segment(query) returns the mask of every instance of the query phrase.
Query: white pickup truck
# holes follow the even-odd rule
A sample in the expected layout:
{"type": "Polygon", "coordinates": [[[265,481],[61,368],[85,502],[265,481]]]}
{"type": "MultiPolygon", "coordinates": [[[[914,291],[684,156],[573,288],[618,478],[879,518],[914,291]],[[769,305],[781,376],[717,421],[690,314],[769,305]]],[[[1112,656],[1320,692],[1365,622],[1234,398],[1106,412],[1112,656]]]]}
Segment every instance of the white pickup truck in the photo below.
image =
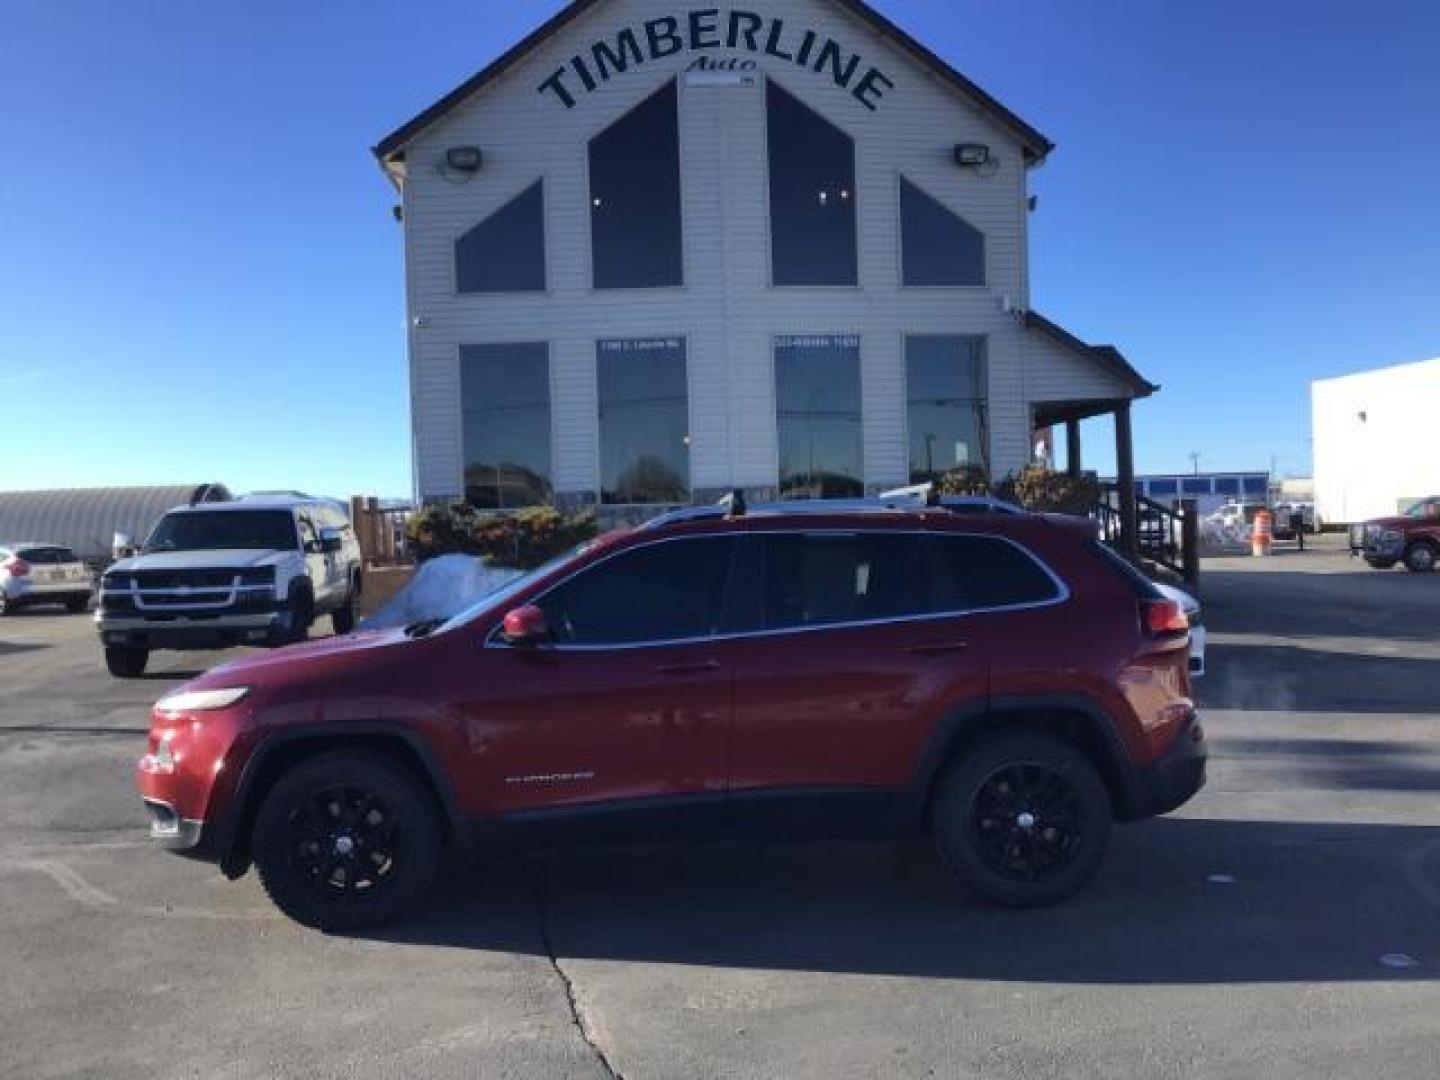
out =
{"type": "Polygon", "coordinates": [[[353,630],[362,582],[362,558],[355,532],[345,515],[334,504],[318,499],[288,498],[198,504],[174,509],[161,518],[139,554],[115,563],[103,576],[96,622],[109,671],[119,678],[141,676],[154,649],[214,649],[243,644],[278,646],[304,639],[315,618],[329,614],[336,634],[353,630]]]}

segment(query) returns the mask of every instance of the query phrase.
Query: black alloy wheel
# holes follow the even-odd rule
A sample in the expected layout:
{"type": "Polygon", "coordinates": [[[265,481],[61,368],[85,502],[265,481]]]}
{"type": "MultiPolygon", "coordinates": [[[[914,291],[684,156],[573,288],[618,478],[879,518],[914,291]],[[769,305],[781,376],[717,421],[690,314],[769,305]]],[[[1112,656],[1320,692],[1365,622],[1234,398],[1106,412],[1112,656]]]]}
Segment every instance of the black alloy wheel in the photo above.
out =
{"type": "Polygon", "coordinates": [[[1098,871],[1107,846],[1113,816],[1109,795],[1093,763],[1084,752],[1060,738],[1042,734],[1016,734],[990,738],[961,752],[942,777],[932,811],[932,827],[939,852],[952,873],[986,900],[1006,907],[1037,907],[1056,903],[1081,889],[1098,871]]]}
{"type": "Polygon", "coordinates": [[[428,886],[439,860],[439,828],[432,802],[416,780],[403,769],[382,758],[347,754],[313,758],[284,775],[264,800],[255,827],[252,849],[264,889],[281,910],[302,924],[323,929],[349,929],[388,921],[417,899],[428,886]]]}

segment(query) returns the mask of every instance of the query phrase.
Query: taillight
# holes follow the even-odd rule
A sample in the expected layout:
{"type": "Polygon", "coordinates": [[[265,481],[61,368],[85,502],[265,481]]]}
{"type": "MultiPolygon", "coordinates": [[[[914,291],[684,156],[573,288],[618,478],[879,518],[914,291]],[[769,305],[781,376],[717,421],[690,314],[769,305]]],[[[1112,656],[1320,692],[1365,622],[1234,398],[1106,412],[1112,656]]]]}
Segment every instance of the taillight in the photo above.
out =
{"type": "Polygon", "coordinates": [[[28,575],[30,571],[30,564],[17,556],[11,558],[1,565],[14,577],[24,577],[28,575]]]}
{"type": "Polygon", "coordinates": [[[1142,627],[1147,636],[1154,638],[1165,638],[1183,635],[1189,631],[1189,622],[1180,603],[1167,599],[1141,601],[1141,619],[1142,627]]]}

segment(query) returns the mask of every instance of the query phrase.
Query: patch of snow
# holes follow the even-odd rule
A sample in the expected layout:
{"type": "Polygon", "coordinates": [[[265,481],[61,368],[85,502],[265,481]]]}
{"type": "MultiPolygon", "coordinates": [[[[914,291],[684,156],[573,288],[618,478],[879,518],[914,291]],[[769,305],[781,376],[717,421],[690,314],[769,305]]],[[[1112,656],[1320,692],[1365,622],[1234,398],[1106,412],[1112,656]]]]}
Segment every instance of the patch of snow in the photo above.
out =
{"type": "Polygon", "coordinates": [[[520,576],[520,571],[487,567],[480,558],[462,555],[445,555],[428,561],[420,565],[409,583],[384,607],[363,620],[362,627],[369,629],[388,629],[433,619],[448,619],[520,576]]]}

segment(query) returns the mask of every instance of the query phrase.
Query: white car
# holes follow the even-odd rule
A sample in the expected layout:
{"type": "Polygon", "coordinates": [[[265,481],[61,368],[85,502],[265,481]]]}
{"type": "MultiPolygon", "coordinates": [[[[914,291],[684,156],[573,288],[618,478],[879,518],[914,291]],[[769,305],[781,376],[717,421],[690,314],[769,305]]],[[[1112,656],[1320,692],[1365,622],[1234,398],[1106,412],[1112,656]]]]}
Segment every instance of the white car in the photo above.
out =
{"type": "Polygon", "coordinates": [[[1205,676],[1206,670],[1205,652],[1206,648],[1206,629],[1202,622],[1201,605],[1197,599],[1185,591],[1162,582],[1157,582],[1156,587],[1167,598],[1180,604],[1190,623],[1190,672],[1193,677],[1205,676]]]}
{"type": "Polygon", "coordinates": [[[51,604],[65,606],[71,613],[81,613],[89,607],[93,584],[91,571],[70,549],[58,544],[34,542],[0,543],[0,615],[10,614],[22,607],[51,604]]]}

